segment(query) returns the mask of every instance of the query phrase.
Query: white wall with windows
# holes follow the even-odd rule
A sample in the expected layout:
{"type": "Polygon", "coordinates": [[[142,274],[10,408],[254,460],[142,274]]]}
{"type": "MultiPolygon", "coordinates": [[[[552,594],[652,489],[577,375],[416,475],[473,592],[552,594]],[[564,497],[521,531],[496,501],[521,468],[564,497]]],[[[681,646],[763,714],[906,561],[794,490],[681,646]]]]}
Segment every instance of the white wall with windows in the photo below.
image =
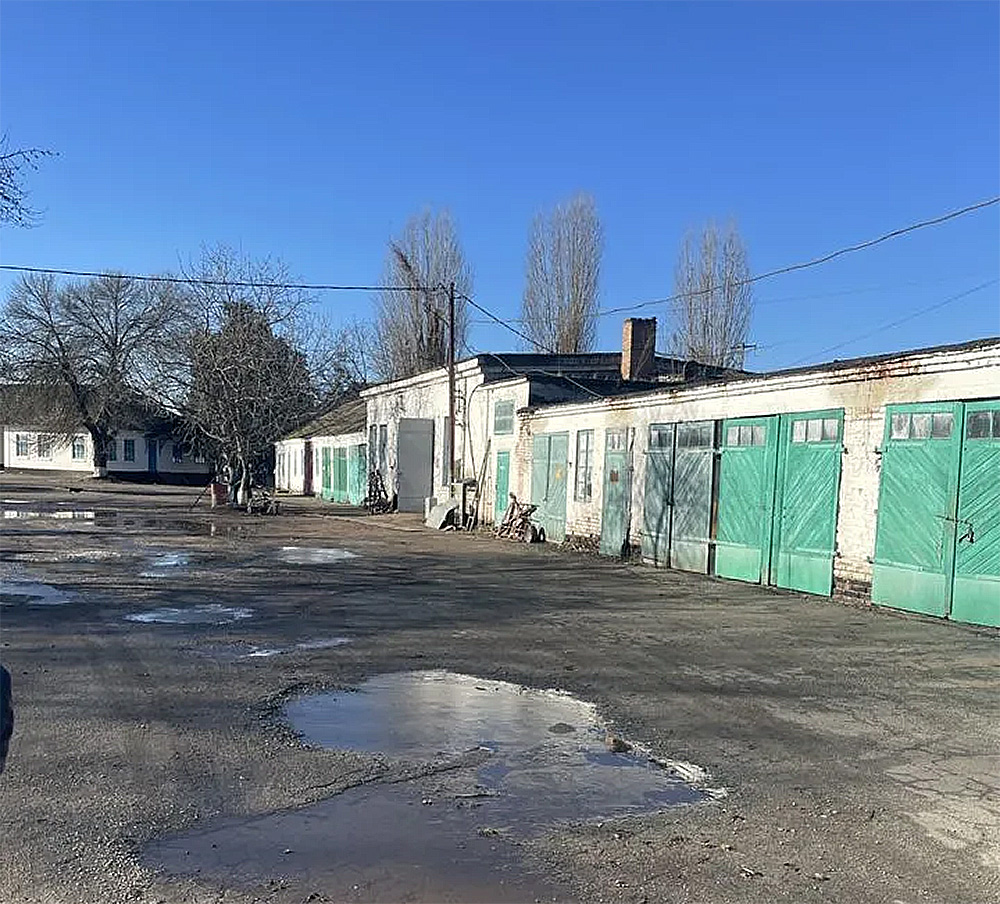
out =
{"type": "MultiPolygon", "coordinates": [[[[637,539],[642,528],[646,453],[657,424],[692,424],[755,416],[840,409],[844,410],[843,442],[835,575],[844,581],[871,581],[879,490],[879,470],[887,404],[995,398],[1000,384],[1000,340],[961,347],[915,351],[856,365],[846,362],[770,375],[753,375],[688,387],[583,403],[555,405],[519,414],[517,455],[512,457],[511,486],[519,494],[530,495],[532,440],[534,434],[565,432],[570,433],[569,489],[567,496],[567,535],[600,536],[604,453],[607,437],[632,428],[632,536],[637,539]]],[[[818,417],[794,422],[792,442],[824,442],[837,435],[837,420],[818,417]]],[[[900,436],[932,436],[951,427],[928,416],[889,425],[900,436]]],[[[759,444],[766,441],[758,425],[729,425],[735,435],[725,437],[728,444],[759,444]]],[[[981,429],[978,421],[969,429],[981,429]]]]}

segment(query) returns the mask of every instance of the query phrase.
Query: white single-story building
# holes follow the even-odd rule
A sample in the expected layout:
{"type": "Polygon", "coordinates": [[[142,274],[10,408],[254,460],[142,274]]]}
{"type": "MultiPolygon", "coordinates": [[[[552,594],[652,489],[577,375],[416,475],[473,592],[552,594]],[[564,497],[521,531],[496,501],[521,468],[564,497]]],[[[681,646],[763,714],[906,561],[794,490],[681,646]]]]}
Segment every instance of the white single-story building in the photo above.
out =
{"type": "Polygon", "coordinates": [[[831,363],[767,374],[735,374],[704,382],[624,396],[522,408],[517,412],[517,436],[508,479],[516,494],[539,506],[537,518],[550,540],[584,537],[610,556],[634,550],[649,562],[815,593],[857,597],[892,606],[979,624],[1000,625],[1000,339],[993,339],[831,363]]]}

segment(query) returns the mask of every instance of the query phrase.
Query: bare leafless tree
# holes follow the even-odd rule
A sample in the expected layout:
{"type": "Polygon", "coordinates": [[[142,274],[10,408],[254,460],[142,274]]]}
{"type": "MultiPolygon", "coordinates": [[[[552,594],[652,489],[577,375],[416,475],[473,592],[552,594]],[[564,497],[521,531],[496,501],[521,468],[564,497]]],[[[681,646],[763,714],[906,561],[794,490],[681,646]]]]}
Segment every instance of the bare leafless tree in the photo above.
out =
{"type": "Polygon", "coordinates": [[[38,218],[38,212],[28,205],[28,192],[24,185],[24,176],[27,171],[36,169],[41,158],[52,155],[51,151],[35,148],[10,149],[8,137],[5,135],[0,138],[0,225],[33,226],[38,218]]]}
{"type": "Polygon", "coordinates": [[[383,276],[383,285],[404,289],[400,291],[382,290],[377,297],[373,364],[376,372],[384,379],[400,378],[444,365],[447,361],[449,345],[448,288],[453,282],[456,290],[455,316],[456,348],[459,354],[465,343],[468,326],[467,306],[463,297],[472,293],[472,277],[449,213],[426,210],[408,221],[401,235],[390,241],[383,276]]]}
{"type": "Polygon", "coordinates": [[[180,302],[177,287],[167,282],[140,280],[113,274],[61,285],[51,274],[29,274],[17,281],[0,314],[0,343],[8,416],[66,437],[85,427],[93,441],[95,474],[105,474],[108,444],[118,430],[145,410],[148,389],[161,369],[156,361],[170,334],[180,302]]]}
{"type": "Polygon", "coordinates": [[[522,319],[524,331],[538,346],[560,353],[577,353],[591,350],[595,342],[601,258],[603,249],[603,232],[593,197],[585,194],[578,194],[549,213],[538,213],[531,227],[527,257],[525,287],[522,302],[522,319]]]}
{"type": "Polygon", "coordinates": [[[200,258],[183,269],[190,283],[183,310],[179,310],[169,350],[159,356],[164,370],[156,384],[162,403],[182,416],[190,429],[193,442],[208,450],[216,465],[231,480],[238,501],[248,503],[252,483],[262,478],[272,444],[312,414],[319,399],[305,352],[298,344],[311,313],[312,296],[295,287],[285,264],[273,259],[255,260],[224,245],[204,249],[200,258]]]}
{"type": "Polygon", "coordinates": [[[710,221],[699,234],[691,230],[684,239],[676,266],[674,296],[671,303],[673,327],[669,348],[673,355],[706,364],[738,368],[743,366],[753,307],[752,289],[745,245],[734,222],[730,221],[722,230],[710,221]]]}

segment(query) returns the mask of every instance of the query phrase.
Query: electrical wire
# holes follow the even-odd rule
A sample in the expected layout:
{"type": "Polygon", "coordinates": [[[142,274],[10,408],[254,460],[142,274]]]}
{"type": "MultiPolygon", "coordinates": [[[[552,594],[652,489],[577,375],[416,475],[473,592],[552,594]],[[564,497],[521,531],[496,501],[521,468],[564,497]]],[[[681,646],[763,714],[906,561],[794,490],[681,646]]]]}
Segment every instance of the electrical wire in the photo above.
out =
{"type": "Polygon", "coordinates": [[[940,224],[981,209],[1000,203],[1000,195],[936,217],[893,230],[875,238],[844,247],[810,260],[789,265],[726,284],[717,284],[706,288],[677,293],[666,297],[598,311],[598,317],[635,310],[655,305],[667,304],[676,300],[707,294],[727,285],[733,287],[748,285],[770,278],[814,267],[828,262],[841,256],[863,250],[917,230],[940,224]]]}
{"type": "Polygon", "coordinates": [[[1000,279],[992,279],[962,292],[911,313],[901,318],[883,324],[865,333],[826,348],[792,362],[788,367],[793,367],[806,362],[813,358],[824,356],[839,349],[875,335],[886,330],[894,328],[918,317],[944,307],[991,286],[1000,284],[1000,279]]]}

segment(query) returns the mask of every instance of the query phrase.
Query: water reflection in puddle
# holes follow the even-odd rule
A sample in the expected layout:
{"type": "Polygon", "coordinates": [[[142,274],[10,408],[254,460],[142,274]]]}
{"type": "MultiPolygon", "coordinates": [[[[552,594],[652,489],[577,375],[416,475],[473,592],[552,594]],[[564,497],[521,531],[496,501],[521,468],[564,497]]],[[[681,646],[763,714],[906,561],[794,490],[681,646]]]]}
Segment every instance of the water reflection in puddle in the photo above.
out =
{"type": "Polygon", "coordinates": [[[285,712],[293,727],[312,744],[428,761],[482,747],[491,752],[490,762],[478,772],[478,784],[498,794],[490,810],[504,825],[525,829],[563,819],[581,819],[641,812],[700,799],[704,795],[642,754],[608,748],[608,733],[591,705],[566,694],[524,688],[505,682],[491,681],[445,672],[434,671],[384,675],[370,680],[355,692],[313,695],[289,703],[285,712]]]}
{"type": "Polygon", "coordinates": [[[301,651],[311,651],[335,648],[352,643],[351,639],[346,637],[331,637],[300,642],[288,647],[263,648],[255,646],[249,653],[245,654],[245,658],[264,658],[301,651]]]}
{"type": "Polygon", "coordinates": [[[0,584],[0,604],[5,606],[22,603],[32,606],[60,606],[69,603],[73,595],[69,592],[61,590],[51,585],[30,580],[13,578],[3,580],[0,584]]]}
{"type": "Polygon", "coordinates": [[[141,573],[142,577],[153,578],[169,576],[173,572],[187,567],[191,561],[188,553],[173,552],[153,556],[149,562],[149,568],[141,573]]]}
{"type": "Polygon", "coordinates": [[[49,518],[63,520],[93,520],[97,518],[97,512],[93,510],[72,510],[64,509],[49,511],[28,510],[20,509],[4,509],[1,514],[4,520],[49,518]]]}
{"type": "Polygon", "coordinates": [[[279,559],[288,564],[314,565],[329,564],[339,562],[350,559],[357,558],[356,554],[345,549],[314,547],[290,547],[281,547],[278,554],[279,559]]]}
{"type": "Polygon", "coordinates": [[[228,607],[217,604],[206,604],[181,608],[167,607],[126,615],[124,619],[135,622],[182,625],[205,624],[220,625],[252,617],[253,609],[241,607],[228,607]]]}
{"type": "Polygon", "coordinates": [[[438,671],[381,675],[353,692],[313,695],[290,702],[284,710],[290,722],[312,744],[399,757],[427,773],[407,781],[356,787],[314,805],[252,819],[223,821],[200,831],[155,842],[146,851],[146,861],[167,871],[248,883],[281,875],[305,896],[319,888],[337,900],[480,901],[564,900],[571,896],[525,872],[509,840],[529,836],[558,821],[636,814],[703,799],[706,794],[640,754],[608,748],[606,731],[591,705],[563,693],[528,689],[507,683],[438,671]]]}

